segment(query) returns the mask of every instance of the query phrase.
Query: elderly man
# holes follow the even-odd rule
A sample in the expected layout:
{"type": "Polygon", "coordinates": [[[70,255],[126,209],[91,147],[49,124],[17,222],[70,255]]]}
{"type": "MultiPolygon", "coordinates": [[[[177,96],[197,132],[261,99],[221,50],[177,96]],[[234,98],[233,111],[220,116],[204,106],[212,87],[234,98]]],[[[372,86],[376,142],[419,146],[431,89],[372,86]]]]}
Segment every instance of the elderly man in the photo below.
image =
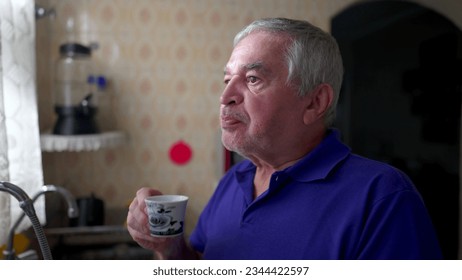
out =
{"type": "Polygon", "coordinates": [[[391,166],[352,154],[349,148],[339,140],[338,130],[331,128],[343,76],[342,60],[336,41],[328,34],[307,22],[280,18],[256,20],[235,36],[233,51],[224,71],[225,88],[221,96],[221,115],[222,141],[225,147],[242,155],[247,159],[234,166],[222,179],[200,217],[188,243],[183,237],[169,238],[150,237],[148,228],[144,197],[159,194],[157,190],[141,189],[132,203],[128,215],[128,229],[134,239],[142,246],[156,252],[159,258],[250,259],[440,259],[441,255],[437,240],[423,201],[407,176],[391,166]]]}

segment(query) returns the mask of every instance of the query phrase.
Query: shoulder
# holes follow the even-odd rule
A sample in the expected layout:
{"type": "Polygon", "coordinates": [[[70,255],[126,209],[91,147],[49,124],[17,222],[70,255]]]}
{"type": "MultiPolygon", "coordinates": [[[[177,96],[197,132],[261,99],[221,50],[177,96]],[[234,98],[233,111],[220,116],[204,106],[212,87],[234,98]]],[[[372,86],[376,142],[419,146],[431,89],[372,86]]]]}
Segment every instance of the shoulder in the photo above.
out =
{"type": "Polygon", "coordinates": [[[339,169],[337,175],[333,175],[337,178],[337,182],[344,182],[350,190],[353,189],[357,192],[362,193],[369,202],[374,203],[390,197],[412,196],[421,201],[420,194],[411,180],[408,175],[401,170],[387,163],[367,158],[354,154],[350,154],[339,169]]]}
{"type": "Polygon", "coordinates": [[[367,158],[354,154],[350,154],[350,155],[345,162],[344,167],[346,170],[352,172],[352,176],[355,176],[359,178],[364,178],[368,180],[377,181],[384,181],[390,183],[398,183],[403,185],[403,187],[409,187],[413,185],[408,175],[401,170],[387,163],[367,158]],[[356,170],[356,172],[352,171],[356,170]]]}

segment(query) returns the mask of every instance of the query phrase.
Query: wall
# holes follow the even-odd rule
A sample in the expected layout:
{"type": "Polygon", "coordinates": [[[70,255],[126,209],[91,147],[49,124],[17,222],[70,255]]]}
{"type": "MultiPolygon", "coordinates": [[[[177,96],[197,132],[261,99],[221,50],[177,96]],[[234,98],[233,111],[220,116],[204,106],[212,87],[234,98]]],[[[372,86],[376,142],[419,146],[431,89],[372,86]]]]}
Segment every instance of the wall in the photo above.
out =
{"type": "MultiPolygon", "coordinates": [[[[331,0],[327,1],[307,0],[186,0],[182,1],[152,0],[36,0],[38,4],[55,8],[57,15],[54,19],[42,19],[37,22],[37,72],[40,127],[43,132],[50,130],[56,120],[53,111],[52,92],[53,63],[57,58],[59,44],[67,40],[74,40],[84,43],[97,42],[99,46],[93,58],[101,72],[108,76],[110,83],[108,94],[110,98],[109,119],[100,124],[106,129],[115,129],[125,131],[129,139],[128,144],[120,148],[91,152],[76,153],[72,152],[43,153],[43,159],[45,182],[65,186],[78,197],[92,193],[105,199],[108,212],[107,223],[124,223],[127,208],[137,189],[143,186],[157,188],[166,193],[181,193],[191,196],[188,208],[188,232],[192,229],[197,218],[212,192],[221,175],[221,152],[218,117],[219,107],[219,98],[222,88],[222,70],[232,49],[231,43],[235,33],[255,18],[281,16],[308,20],[326,30],[330,30],[330,18],[355,0],[331,0]],[[184,166],[175,165],[168,158],[168,148],[179,139],[189,143],[193,150],[192,160],[184,166]]],[[[458,19],[454,5],[455,1],[421,1],[450,12],[452,17],[458,19]]]]}

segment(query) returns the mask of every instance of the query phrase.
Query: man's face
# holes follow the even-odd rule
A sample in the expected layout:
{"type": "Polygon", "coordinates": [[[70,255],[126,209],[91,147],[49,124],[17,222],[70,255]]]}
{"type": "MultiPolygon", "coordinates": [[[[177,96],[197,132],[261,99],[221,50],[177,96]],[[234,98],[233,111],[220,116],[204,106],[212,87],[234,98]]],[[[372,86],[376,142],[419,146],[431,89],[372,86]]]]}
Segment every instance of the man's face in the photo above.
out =
{"type": "Polygon", "coordinates": [[[236,45],[226,66],[224,78],[225,88],[221,97],[221,114],[222,142],[227,149],[235,151],[247,157],[254,157],[258,158],[277,155],[291,141],[292,137],[297,137],[303,122],[303,103],[297,95],[297,88],[287,83],[288,71],[284,56],[284,48],[290,42],[288,37],[275,36],[266,32],[256,32],[249,35],[236,45]]]}

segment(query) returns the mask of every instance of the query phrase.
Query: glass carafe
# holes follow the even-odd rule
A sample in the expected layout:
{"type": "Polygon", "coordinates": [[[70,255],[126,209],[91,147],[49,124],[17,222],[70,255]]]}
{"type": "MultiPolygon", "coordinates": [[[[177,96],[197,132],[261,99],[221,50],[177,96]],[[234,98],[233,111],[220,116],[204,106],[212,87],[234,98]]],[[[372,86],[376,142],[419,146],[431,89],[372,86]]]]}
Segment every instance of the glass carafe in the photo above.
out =
{"type": "Polygon", "coordinates": [[[92,74],[91,48],[77,43],[65,43],[60,46],[60,56],[55,66],[54,93],[54,101],[55,111],[58,117],[53,130],[53,134],[67,135],[84,134],[91,134],[99,132],[95,119],[95,115],[97,112],[97,95],[93,93],[89,80],[92,74]]]}

